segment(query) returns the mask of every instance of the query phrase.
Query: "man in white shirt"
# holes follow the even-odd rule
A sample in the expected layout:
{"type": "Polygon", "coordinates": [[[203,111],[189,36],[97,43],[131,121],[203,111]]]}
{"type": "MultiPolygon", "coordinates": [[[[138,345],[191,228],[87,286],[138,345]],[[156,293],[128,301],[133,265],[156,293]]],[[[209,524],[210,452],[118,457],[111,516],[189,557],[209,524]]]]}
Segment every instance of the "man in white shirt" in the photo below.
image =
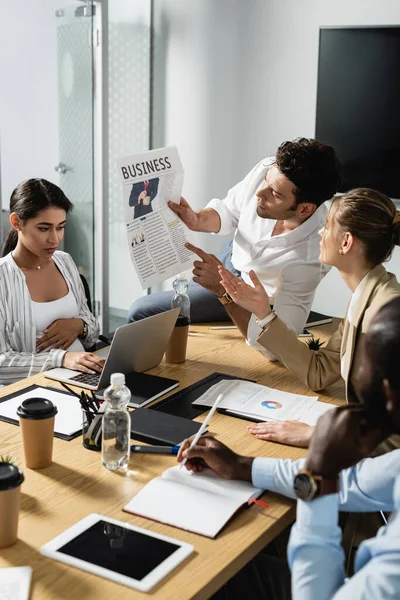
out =
{"type": "MultiPolygon", "coordinates": [[[[239,456],[210,436],[202,438],[194,448],[189,448],[190,440],[183,442],[177,460],[187,459],[186,468],[198,471],[207,466],[226,479],[241,479],[251,481],[254,486],[298,498],[296,523],[292,529],[288,551],[291,579],[292,596],[294,600],[362,600],[400,599],[400,449],[374,458],[367,458],[382,438],[393,433],[400,433],[400,371],[398,367],[398,358],[400,351],[400,298],[395,298],[382,308],[374,318],[364,340],[364,359],[360,374],[362,404],[344,406],[328,412],[320,418],[310,443],[307,458],[296,461],[260,457],[256,458],[239,456]],[[355,575],[346,581],[344,567],[344,552],[341,546],[341,531],[338,525],[339,510],[355,512],[390,511],[392,515],[387,526],[381,528],[377,536],[361,543],[355,558],[355,575]]],[[[216,598],[225,600],[244,597],[285,599],[290,597],[290,579],[289,572],[283,561],[270,560],[269,556],[261,554],[252,561],[217,594],[216,598]]]]}
{"type": "MultiPolygon", "coordinates": [[[[285,142],[278,148],[276,156],[265,159],[256,165],[244,179],[229,191],[224,200],[214,199],[202,210],[194,211],[183,197],[179,204],[168,203],[191,230],[226,235],[234,232],[232,250],[226,249],[222,260],[193,246],[187,245],[202,259],[194,263],[194,278],[189,290],[191,301],[191,317],[193,322],[233,319],[246,338],[250,314],[234,304],[219,282],[218,265],[222,263],[246,282],[250,281],[249,272],[253,269],[261,280],[281,318],[299,334],[306,321],[317,286],[327,269],[319,263],[319,230],[324,224],[327,209],[324,204],[338,189],[340,181],[340,166],[333,148],[312,139],[300,138],[290,142],[285,142]]],[[[129,320],[133,321],[170,308],[172,291],[141,297],[129,310],[129,320]]]]}

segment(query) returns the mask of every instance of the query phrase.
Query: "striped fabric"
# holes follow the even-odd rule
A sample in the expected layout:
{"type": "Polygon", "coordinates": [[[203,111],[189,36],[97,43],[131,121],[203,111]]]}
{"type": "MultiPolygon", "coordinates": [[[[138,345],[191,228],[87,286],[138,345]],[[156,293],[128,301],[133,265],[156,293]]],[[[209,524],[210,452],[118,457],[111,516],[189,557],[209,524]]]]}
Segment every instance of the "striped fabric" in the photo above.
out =
{"type": "MultiPolygon", "coordinates": [[[[61,366],[65,351],[60,349],[53,349],[47,352],[36,354],[36,327],[33,306],[23,271],[16,264],[11,253],[0,259],[0,384],[9,384],[42,371],[61,366]]],[[[53,256],[54,261],[74,294],[78,308],[78,317],[84,320],[88,326],[88,336],[83,342],[84,347],[91,347],[97,339],[100,331],[99,325],[88,308],[84,290],[77,267],[69,254],[61,251],[56,251],[53,256]]]]}

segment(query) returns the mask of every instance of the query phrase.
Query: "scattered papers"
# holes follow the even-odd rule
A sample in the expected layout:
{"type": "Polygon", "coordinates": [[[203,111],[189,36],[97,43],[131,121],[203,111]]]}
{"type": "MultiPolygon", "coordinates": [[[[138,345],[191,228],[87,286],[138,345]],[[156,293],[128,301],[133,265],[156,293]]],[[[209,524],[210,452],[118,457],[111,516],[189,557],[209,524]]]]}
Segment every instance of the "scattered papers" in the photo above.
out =
{"type": "Polygon", "coordinates": [[[218,408],[244,418],[257,419],[261,421],[272,421],[295,420],[305,422],[311,425],[315,424],[321,414],[334,407],[334,405],[318,402],[316,396],[308,396],[295,394],[278,390],[254,383],[240,380],[223,380],[213,386],[199,398],[192,403],[193,405],[212,406],[217,396],[222,392],[224,397],[218,408]]]}
{"type": "Polygon", "coordinates": [[[183,181],[183,170],[176,147],[167,147],[140,154],[117,159],[118,173],[123,186],[123,204],[128,242],[131,259],[143,289],[147,288],[174,275],[192,268],[194,256],[184,245],[186,241],[190,241],[190,231],[177,215],[168,206],[169,200],[179,204],[183,181]]]}

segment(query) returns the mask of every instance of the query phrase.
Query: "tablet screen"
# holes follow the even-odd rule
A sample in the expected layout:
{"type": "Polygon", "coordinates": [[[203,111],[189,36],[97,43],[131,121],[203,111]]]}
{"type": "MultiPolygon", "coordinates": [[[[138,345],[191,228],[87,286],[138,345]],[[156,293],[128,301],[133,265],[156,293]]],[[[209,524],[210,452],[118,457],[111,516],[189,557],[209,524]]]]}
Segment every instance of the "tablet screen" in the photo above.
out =
{"type": "Polygon", "coordinates": [[[164,540],[149,536],[144,534],[103,520],[100,520],[57,550],[59,552],[77,558],[120,574],[140,581],[177,550],[180,546],[164,540]]]}

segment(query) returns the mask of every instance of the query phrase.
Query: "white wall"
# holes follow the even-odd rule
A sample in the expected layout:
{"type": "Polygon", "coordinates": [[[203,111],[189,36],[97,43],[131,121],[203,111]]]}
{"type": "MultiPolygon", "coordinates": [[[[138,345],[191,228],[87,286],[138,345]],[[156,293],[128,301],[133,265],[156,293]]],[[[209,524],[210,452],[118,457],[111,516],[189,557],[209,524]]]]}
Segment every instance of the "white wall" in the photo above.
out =
{"type": "MultiPolygon", "coordinates": [[[[300,136],[313,137],[315,127],[319,26],[328,26],[400,24],[400,0],[246,0],[155,0],[157,68],[155,144],[177,144],[185,169],[184,194],[194,207],[200,208],[213,196],[221,195],[234,184],[261,158],[273,153],[282,141],[300,136]]],[[[332,273],[317,293],[318,309],[342,316],[348,297],[344,284],[332,273]]],[[[219,241],[216,237],[202,234],[198,240],[205,249],[214,251],[219,241]]],[[[393,266],[400,272],[400,260],[393,266]]]]}

